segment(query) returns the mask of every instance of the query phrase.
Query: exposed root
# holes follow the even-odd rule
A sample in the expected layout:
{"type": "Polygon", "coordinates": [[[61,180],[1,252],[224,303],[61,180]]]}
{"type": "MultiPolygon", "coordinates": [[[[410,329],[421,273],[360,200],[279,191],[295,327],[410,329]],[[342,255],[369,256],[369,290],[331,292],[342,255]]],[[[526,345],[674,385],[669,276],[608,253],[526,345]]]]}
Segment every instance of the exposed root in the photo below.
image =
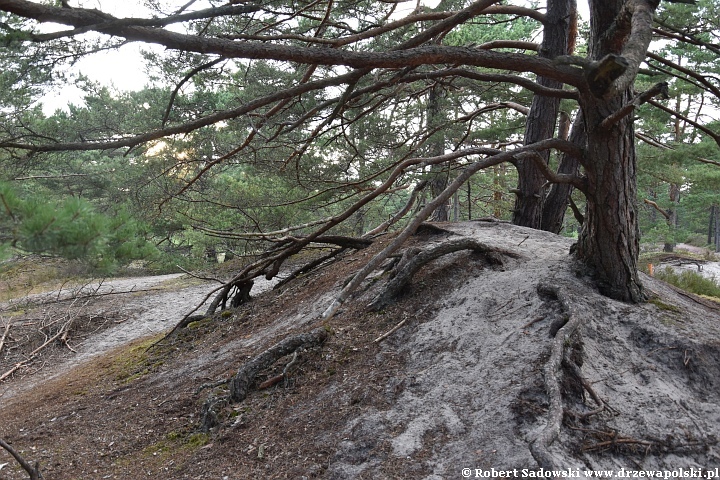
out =
{"type": "Polygon", "coordinates": [[[383,291],[374,300],[368,307],[372,310],[380,310],[391,304],[421,267],[433,260],[445,255],[462,250],[471,250],[484,254],[494,263],[502,263],[501,258],[491,256],[499,254],[514,258],[521,257],[517,253],[507,250],[495,248],[471,238],[463,238],[458,240],[448,241],[428,250],[408,249],[396,267],[394,276],[388,283],[383,291]]]}
{"type": "Polygon", "coordinates": [[[554,460],[548,449],[558,436],[562,422],[564,410],[560,382],[561,369],[565,351],[565,346],[580,324],[580,317],[575,313],[574,302],[563,289],[555,285],[540,284],[537,292],[555,297],[562,306],[568,318],[567,322],[558,330],[552,342],[550,358],[547,363],[544,370],[544,380],[547,394],[549,398],[548,420],[546,425],[540,433],[529,445],[530,451],[539,466],[545,469],[560,469],[560,465],[554,460]]]}
{"type": "Polygon", "coordinates": [[[229,299],[231,308],[236,308],[242,304],[251,301],[250,292],[254,284],[254,280],[245,280],[243,281],[231,282],[226,284],[210,305],[205,315],[210,316],[214,314],[219,306],[221,310],[225,310],[229,299]]]}
{"type": "Polygon", "coordinates": [[[271,347],[242,366],[231,380],[229,385],[230,391],[229,396],[231,401],[235,402],[239,402],[245,399],[254,380],[256,375],[262,370],[269,367],[279,359],[294,352],[299,348],[307,348],[319,345],[327,338],[328,333],[325,327],[319,327],[310,332],[301,334],[286,338],[277,344],[271,347]]]}
{"type": "Polygon", "coordinates": [[[39,469],[39,463],[36,463],[34,467],[29,463],[15,450],[8,444],[4,440],[0,439],[0,446],[13,456],[23,469],[28,473],[30,480],[38,480],[44,478],[41,473],[39,469]]]}
{"type": "Polygon", "coordinates": [[[263,370],[269,367],[282,357],[294,353],[293,359],[285,367],[280,380],[286,378],[288,369],[293,365],[297,358],[296,354],[299,349],[317,346],[323,343],[329,334],[325,327],[319,327],[311,331],[288,337],[266,350],[241,366],[236,374],[227,382],[222,382],[217,384],[229,383],[229,393],[225,398],[211,397],[203,405],[201,415],[202,420],[201,429],[207,431],[219,424],[218,417],[219,410],[229,404],[243,401],[247,396],[258,374],[263,370]]]}
{"type": "Polygon", "coordinates": [[[575,377],[576,377],[584,389],[590,396],[597,405],[596,409],[581,413],[568,410],[565,413],[577,419],[583,420],[600,413],[606,410],[607,406],[606,402],[602,400],[594,390],[591,384],[582,376],[579,368],[573,362],[565,362],[565,367],[570,369],[575,377]]]}

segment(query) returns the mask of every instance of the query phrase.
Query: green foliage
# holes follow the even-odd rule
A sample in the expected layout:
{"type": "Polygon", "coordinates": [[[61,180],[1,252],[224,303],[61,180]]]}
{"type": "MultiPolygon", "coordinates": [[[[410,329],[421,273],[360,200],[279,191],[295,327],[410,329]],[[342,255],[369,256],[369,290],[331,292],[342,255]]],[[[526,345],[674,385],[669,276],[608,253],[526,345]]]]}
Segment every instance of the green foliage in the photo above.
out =
{"type": "Polygon", "coordinates": [[[154,247],[146,241],[143,227],[124,209],[120,208],[108,215],[99,213],[85,200],[75,197],[68,197],[58,202],[53,199],[30,195],[25,196],[19,195],[8,183],[0,183],[0,198],[3,208],[0,214],[0,221],[4,234],[0,240],[5,252],[9,252],[11,246],[23,252],[28,252],[55,255],[70,259],[82,260],[101,272],[110,272],[120,265],[126,264],[133,260],[149,258],[156,254],[154,247]]]}
{"type": "Polygon", "coordinates": [[[686,291],[699,295],[703,295],[713,297],[720,299],[720,287],[714,278],[710,279],[703,276],[696,272],[690,271],[685,271],[678,273],[669,267],[663,270],[656,270],[655,277],[666,282],[676,286],[686,291]]]}

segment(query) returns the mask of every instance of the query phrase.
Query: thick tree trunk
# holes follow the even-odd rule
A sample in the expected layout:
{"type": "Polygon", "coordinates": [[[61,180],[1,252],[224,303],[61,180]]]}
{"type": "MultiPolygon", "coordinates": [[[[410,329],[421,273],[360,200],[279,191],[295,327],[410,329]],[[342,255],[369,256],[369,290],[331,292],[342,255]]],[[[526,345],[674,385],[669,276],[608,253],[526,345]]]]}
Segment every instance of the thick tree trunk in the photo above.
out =
{"type": "MultiPolygon", "coordinates": [[[[515,191],[516,197],[512,220],[513,224],[541,229],[543,205],[545,194],[544,185],[548,182],[531,159],[519,159],[516,163],[518,174],[518,186],[515,191]]],[[[576,10],[575,0],[549,0],[540,51],[540,55],[551,58],[568,53],[571,27],[576,10]]],[[[526,121],[525,144],[530,144],[553,137],[561,99],[537,95],[533,97],[531,108],[526,121]]],[[[537,83],[543,86],[560,89],[563,83],[538,76],[537,83]]],[[[545,163],[549,160],[549,151],[539,152],[545,163]]]]}
{"type": "MultiPolygon", "coordinates": [[[[588,131],[588,143],[586,161],[586,172],[590,188],[587,193],[587,211],[577,247],[577,256],[596,271],[599,288],[603,294],[619,300],[638,302],[644,299],[637,271],[637,261],[639,250],[639,230],[637,220],[636,191],[636,162],[634,140],[634,131],[631,118],[626,118],[607,131],[597,128],[588,131]]],[[[597,125],[631,98],[630,91],[609,100],[600,99],[589,105],[583,105],[588,125],[597,125]]]]}
{"type": "MultiPolygon", "coordinates": [[[[565,215],[568,206],[569,200],[574,188],[571,184],[554,184],[546,197],[543,208],[541,229],[547,231],[558,234],[562,229],[565,215]]],[[[582,114],[578,113],[568,140],[584,149],[587,142],[587,136],[582,114]]],[[[579,167],[579,159],[572,155],[565,153],[561,156],[561,160],[558,170],[558,174],[564,174],[577,175],[579,167]]]]}
{"type": "MultiPolygon", "coordinates": [[[[577,246],[577,257],[593,270],[601,292],[609,297],[623,301],[640,302],[645,298],[638,274],[639,234],[636,199],[636,160],[633,121],[632,115],[627,115],[609,126],[601,127],[602,121],[630,102],[633,97],[632,85],[618,92],[611,88],[596,88],[601,84],[589,85],[593,93],[583,92],[580,101],[587,128],[588,140],[584,165],[587,178],[587,212],[577,246]]],[[[625,4],[625,0],[591,0],[591,39],[589,51],[591,59],[598,60],[609,54],[620,54],[625,46],[629,29],[616,21],[625,4]]]]}

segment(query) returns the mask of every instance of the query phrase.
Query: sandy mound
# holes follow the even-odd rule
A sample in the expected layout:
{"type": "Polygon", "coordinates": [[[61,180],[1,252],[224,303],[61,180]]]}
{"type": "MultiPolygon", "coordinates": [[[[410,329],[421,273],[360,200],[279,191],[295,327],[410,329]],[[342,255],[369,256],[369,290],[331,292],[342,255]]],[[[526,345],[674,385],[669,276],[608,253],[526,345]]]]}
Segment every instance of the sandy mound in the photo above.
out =
{"type": "MultiPolygon", "coordinates": [[[[370,248],[345,257],[278,290],[263,295],[228,315],[220,315],[187,329],[162,350],[139,358],[133,375],[117,376],[113,358],[86,365],[82,373],[14,398],[0,410],[0,433],[50,469],[53,478],[136,478],[150,474],[173,478],[427,478],[463,478],[463,468],[504,470],[548,468],[617,470],[714,468],[720,465],[717,442],[720,431],[720,318],[716,304],[679,292],[656,280],[643,277],[653,300],[643,305],[627,305],[598,295],[584,271],[567,255],[572,241],[551,234],[495,222],[469,222],[422,230],[410,243],[420,250],[468,236],[489,246],[517,253],[519,258],[461,251],[430,262],[415,277],[398,302],[377,313],[366,308],[387,283],[380,271],[326,327],[330,334],[323,346],[301,351],[294,360],[288,355],[261,373],[245,401],[229,404],[219,413],[220,424],[196,443],[204,399],[227,394],[224,385],[197,391],[199,385],[229,378],[240,366],[280,340],[318,326],[317,318],[351,274],[388,241],[381,238],[370,248]],[[288,378],[262,391],[255,388],[288,367],[288,378]],[[403,321],[403,326],[380,342],[374,340],[403,321]],[[52,393],[56,401],[51,405],[44,401],[52,393]],[[107,414],[94,413],[100,405],[107,414]]],[[[14,470],[7,478],[24,478],[14,470]]]]}

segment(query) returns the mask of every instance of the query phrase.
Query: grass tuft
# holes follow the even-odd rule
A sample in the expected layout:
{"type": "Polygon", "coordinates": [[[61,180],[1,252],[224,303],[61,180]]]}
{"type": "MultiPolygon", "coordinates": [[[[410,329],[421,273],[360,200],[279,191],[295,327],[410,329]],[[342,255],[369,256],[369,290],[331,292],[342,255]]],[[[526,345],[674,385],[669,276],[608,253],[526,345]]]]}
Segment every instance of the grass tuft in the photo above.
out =
{"type": "Polygon", "coordinates": [[[685,271],[678,273],[669,267],[663,270],[657,270],[654,277],[676,286],[686,291],[699,295],[713,297],[720,299],[720,285],[717,284],[714,278],[707,278],[693,271],[685,271]]]}

